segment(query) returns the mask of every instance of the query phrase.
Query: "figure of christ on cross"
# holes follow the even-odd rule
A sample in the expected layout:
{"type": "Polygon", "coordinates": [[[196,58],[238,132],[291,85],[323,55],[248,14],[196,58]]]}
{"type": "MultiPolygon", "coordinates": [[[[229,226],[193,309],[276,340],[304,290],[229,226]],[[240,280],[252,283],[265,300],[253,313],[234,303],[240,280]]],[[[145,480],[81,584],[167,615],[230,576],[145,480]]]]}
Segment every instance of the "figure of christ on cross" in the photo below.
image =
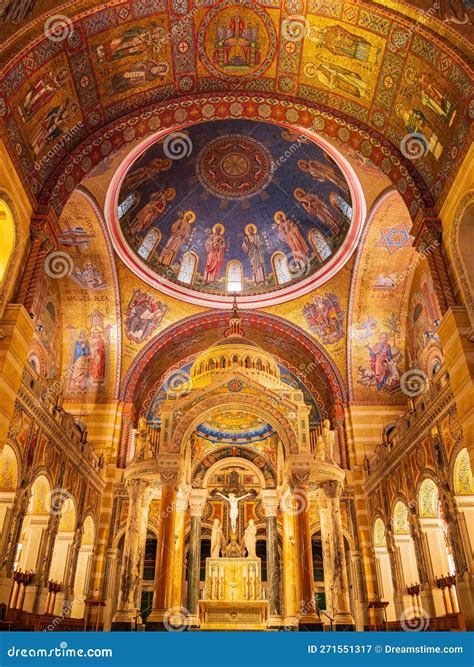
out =
{"type": "Polygon", "coordinates": [[[230,508],[230,514],[231,528],[233,533],[236,534],[237,521],[238,515],[238,502],[251,495],[252,494],[248,493],[240,497],[236,497],[234,493],[229,493],[229,496],[226,496],[219,492],[216,494],[219,495],[225,500],[229,502],[230,508]]]}

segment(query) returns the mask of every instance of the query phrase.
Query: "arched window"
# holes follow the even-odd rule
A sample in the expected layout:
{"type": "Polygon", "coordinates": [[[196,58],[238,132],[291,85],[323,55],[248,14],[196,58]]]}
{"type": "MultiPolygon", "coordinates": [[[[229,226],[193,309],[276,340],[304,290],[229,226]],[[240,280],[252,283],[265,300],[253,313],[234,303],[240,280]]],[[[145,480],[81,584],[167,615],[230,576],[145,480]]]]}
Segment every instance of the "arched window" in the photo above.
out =
{"type": "Polygon", "coordinates": [[[214,359],[211,359],[209,363],[209,370],[211,371],[215,369],[216,365],[214,359]]]}
{"type": "Polygon", "coordinates": [[[455,462],[454,478],[456,495],[474,495],[474,483],[468,450],[465,448],[459,452],[455,462]]]}
{"type": "Polygon", "coordinates": [[[181,263],[179,272],[178,276],[178,280],[186,284],[192,284],[196,270],[197,270],[198,259],[197,255],[193,252],[189,251],[189,252],[184,253],[181,263]]]}
{"type": "Polygon", "coordinates": [[[248,357],[246,357],[244,361],[244,367],[247,369],[251,368],[250,367],[250,358],[248,357]]]}
{"type": "Polygon", "coordinates": [[[273,268],[275,279],[277,284],[281,285],[292,280],[292,277],[288,266],[288,262],[286,257],[283,252],[275,252],[273,255],[271,260],[273,268]]]}
{"type": "Polygon", "coordinates": [[[137,202],[137,197],[135,193],[132,193],[125,198],[122,203],[118,205],[118,216],[120,220],[137,202]]]}
{"type": "Polygon", "coordinates": [[[317,256],[322,263],[332,254],[332,250],[321,232],[316,229],[312,229],[309,233],[308,237],[311,244],[317,256]]]}
{"type": "Polygon", "coordinates": [[[331,203],[336,207],[350,220],[352,220],[353,212],[352,208],[339,194],[333,193],[330,196],[331,203]]]}
{"type": "Polygon", "coordinates": [[[438,488],[432,479],[428,478],[421,483],[419,497],[419,510],[421,518],[437,518],[439,515],[439,511],[438,488]]]}
{"type": "Polygon", "coordinates": [[[393,517],[394,521],[394,533],[398,535],[406,535],[410,534],[410,530],[408,516],[408,510],[406,506],[403,502],[399,501],[395,505],[393,517]]]}
{"type": "Polygon", "coordinates": [[[236,260],[233,260],[229,262],[228,261],[226,273],[227,279],[227,288],[226,288],[228,292],[238,292],[242,291],[243,283],[243,273],[242,266],[240,262],[236,260]]]}
{"type": "Polygon", "coordinates": [[[380,517],[376,519],[374,526],[374,547],[385,547],[386,545],[385,527],[383,522],[380,517]]]}
{"type": "Polygon", "coordinates": [[[232,359],[232,363],[233,365],[237,365],[238,363],[238,359],[237,355],[234,355],[232,359]]]}
{"type": "Polygon", "coordinates": [[[257,359],[256,364],[256,369],[257,371],[261,371],[262,369],[262,363],[260,359],[257,359]]]}
{"type": "Polygon", "coordinates": [[[15,243],[15,230],[13,218],[10,210],[4,201],[0,200],[0,236],[1,240],[0,247],[0,285],[4,278],[15,243]]]}
{"type": "Polygon", "coordinates": [[[221,369],[225,369],[226,367],[226,361],[225,357],[221,357],[219,366],[221,369]]]}
{"type": "Polygon", "coordinates": [[[143,259],[148,259],[157,246],[161,239],[161,234],[160,230],[156,229],[151,229],[148,233],[138,249],[138,253],[143,259]]]}

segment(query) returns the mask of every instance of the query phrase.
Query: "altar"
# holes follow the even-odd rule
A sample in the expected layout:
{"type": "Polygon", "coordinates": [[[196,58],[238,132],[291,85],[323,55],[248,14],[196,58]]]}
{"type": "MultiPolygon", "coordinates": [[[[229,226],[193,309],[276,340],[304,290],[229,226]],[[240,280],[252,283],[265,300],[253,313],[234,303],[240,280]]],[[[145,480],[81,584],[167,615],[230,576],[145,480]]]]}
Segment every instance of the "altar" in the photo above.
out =
{"type": "Polygon", "coordinates": [[[201,629],[208,630],[263,630],[267,628],[268,608],[268,602],[265,598],[261,580],[261,563],[260,558],[219,558],[206,558],[206,575],[204,596],[199,602],[199,624],[201,629]]]}

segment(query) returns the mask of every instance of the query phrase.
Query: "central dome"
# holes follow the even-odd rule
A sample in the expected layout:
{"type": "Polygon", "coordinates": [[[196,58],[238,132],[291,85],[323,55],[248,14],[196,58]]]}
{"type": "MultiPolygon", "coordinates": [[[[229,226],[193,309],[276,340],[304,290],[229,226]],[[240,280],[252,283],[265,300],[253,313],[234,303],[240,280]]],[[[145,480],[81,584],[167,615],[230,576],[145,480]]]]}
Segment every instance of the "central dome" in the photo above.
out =
{"type": "Polygon", "coordinates": [[[116,248],[126,263],[148,282],[178,297],[204,305],[224,305],[236,294],[244,305],[264,305],[260,297],[271,294],[296,296],[302,285],[308,291],[329,278],[346,262],[352,251],[361,227],[362,208],[358,199],[354,200],[357,183],[352,172],[332,147],[320,140],[271,123],[246,120],[223,120],[199,124],[164,136],[130,156],[121,169],[111,229],[116,248]]]}

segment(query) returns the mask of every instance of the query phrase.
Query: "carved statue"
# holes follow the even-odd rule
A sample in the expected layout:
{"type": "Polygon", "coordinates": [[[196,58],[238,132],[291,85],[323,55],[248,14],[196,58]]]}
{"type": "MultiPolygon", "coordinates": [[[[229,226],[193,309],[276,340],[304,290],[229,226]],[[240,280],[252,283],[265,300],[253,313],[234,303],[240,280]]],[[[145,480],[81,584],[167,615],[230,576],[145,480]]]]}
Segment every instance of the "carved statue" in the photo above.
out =
{"type": "Polygon", "coordinates": [[[253,520],[251,518],[244,533],[243,543],[247,551],[247,558],[256,558],[256,534],[257,530],[253,520]]]}
{"type": "Polygon", "coordinates": [[[229,502],[230,508],[230,514],[231,528],[233,533],[236,533],[238,513],[238,502],[251,495],[250,492],[240,497],[236,497],[234,493],[229,493],[228,497],[219,492],[217,493],[225,500],[229,502]]]}
{"type": "Polygon", "coordinates": [[[147,460],[153,457],[153,448],[152,444],[148,438],[147,432],[146,421],[144,417],[141,417],[139,421],[136,436],[135,461],[140,461],[147,460]]]}
{"type": "Polygon", "coordinates": [[[325,455],[324,448],[325,450],[324,441],[322,437],[323,436],[317,436],[315,456],[317,460],[324,461],[325,459],[325,455]]]}
{"type": "Polygon", "coordinates": [[[211,535],[211,558],[216,558],[220,557],[220,551],[224,541],[224,537],[221,525],[219,519],[215,519],[214,522],[211,535]]]}
{"type": "Polygon", "coordinates": [[[326,418],[323,423],[323,437],[325,453],[324,458],[325,461],[333,463],[334,461],[334,432],[330,428],[330,421],[326,418]]]}

